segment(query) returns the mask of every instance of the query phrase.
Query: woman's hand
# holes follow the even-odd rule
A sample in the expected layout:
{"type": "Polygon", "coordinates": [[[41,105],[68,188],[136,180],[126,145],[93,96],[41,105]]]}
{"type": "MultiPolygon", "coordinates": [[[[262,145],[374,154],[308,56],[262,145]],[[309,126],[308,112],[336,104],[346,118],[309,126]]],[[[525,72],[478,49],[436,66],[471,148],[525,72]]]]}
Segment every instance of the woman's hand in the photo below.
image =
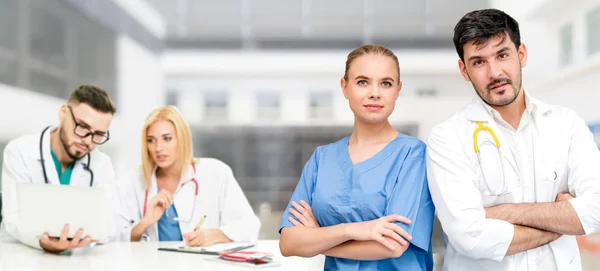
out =
{"type": "Polygon", "coordinates": [[[163,189],[155,196],[149,201],[146,211],[146,213],[143,219],[146,223],[151,225],[155,223],[160,219],[163,214],[172,203],[172,197],[171,193],[163,189]]]}
{"type": "Polygon", "coordinates": [[[403,246],[408,246],[408,240],[412,240],[412,236],[399,226],[393,223],[397,221],[407,224],[412,223],[408,218],[395,214],[373,220],[369,221],[353,223],[349,223],[347,227],[347,232],[351,239],[359,241],[367,241],[371,240],[379,242],[391,250],[397,249],[385,239],[384,236],[393,239],[403,246]]]}
{"type": "Polygon", "coordinates": [[[303,200],[300,200],[300,204],[296,203],[297,202],[292,201],[291,205],[295,208],[288,211],[297,219],[291,218],[293,217],[288,217],[288,220],[295,226],[316,227],[320,227],[320,226],[315,216],[311,207],[308,203],[303,200]]]}
{"type": "Polygon", "coordinates": [[[204,230],[199,228],[198,230],[191,232],[183,234],[184,240],[188,246],[208,246],[219,243],[226,243],[233,241],[227,237],[220,229],[208,229],[204,230]]]}

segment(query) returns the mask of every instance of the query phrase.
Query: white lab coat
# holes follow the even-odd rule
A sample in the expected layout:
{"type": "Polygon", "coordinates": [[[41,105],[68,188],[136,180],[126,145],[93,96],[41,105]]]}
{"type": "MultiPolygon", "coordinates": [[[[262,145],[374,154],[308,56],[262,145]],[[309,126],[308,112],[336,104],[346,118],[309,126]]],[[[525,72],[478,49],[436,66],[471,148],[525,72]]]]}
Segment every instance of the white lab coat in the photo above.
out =
{"type": "MultiPolygon", "coordinates": [[[[45,181],[40,160],[40,133],[26,135],[10,141],[5,148],[2,169],[2,213],[3,219],[0,231],[0,239],[7,241],[16,240],[29,246],[41,249],[38,238],[33,235],[27,235],[19,232],[19,220],[16,184],[20,182],[45,183],[45,181]]],[[[113,218],[116,213],[117,204],[112,205],[116,199],[114,181],[114,172],[111,159],[96,148],[90,154],[90,168],[94,174],[94,180],[93,187],[105,187],[109,193],[111,208],[113,212],[110,217],[109,225],[111,225],[109,242],[117,238],[117,227],[113,218]]],[[[61,185],[58,176],[50,151],[50,132],[57,128],[53,127],[45,132],[42,144],[42,148],[48,180],[51,185],[61,185]]],[[[87,155],[76,162],[73,168],[70,185],[81,186],[90,186],[90,173],[84,169],[83,164],[87,163],[87,155]]]]}
{"type": "MultiPolygon", "coordinates": [[[[506,221],[485,218],[484,208],[506,203],[523,203],[523,194],[518,175],[510,164],[516,165],[514,157],[503,139],[503,134],[482,101],[477,96],[472,103],[446,121],[434,127],[429,138],[427,166],[430,191],[443,229],[447,238],[443,270],[527,270],[527,259],[524,252],[504,257],[514,235],[514,226],[506,221]],[[477,126],[476,121],[481,121],[495,131],[500,142],[507,182],[505,194],[500,195],[491,193],[482,176],[482,171],[475,152],[473,134],[477,126]]],[[[588,127],[573,111],[562,107],[547,105],[525,94],[533,109],[533,144],[535,195],[535,202],[554,202],[558,192],[568,192],[577,197],[570,201],[582,224],[586,234],[600,232],[600,153],[588,127]]],[[[549,244],[558,270],[581,270],[581,260],[575,236],[563,236],[549,244]]],[[[493,140],[488,132],[480,132],[478,136],[479,143],[493,140]]],[[[482,159],[491,154],[482,152],[482,159]]]]}
{"type": "MultiPolygon", "coordinates": [[[[198,184],[198,195],[195,197],[194,186],[190,183],[186,184],[173,200],[178,216],[186,220],[191,217],[190,221],[180,221],[179,226],[182,234],[192,231],[202,216],[207,215],[206,219],[202,226],[203,229],[218,228],[222,230],[226,236],[234,241],[245,242],[256,242],[261,224],[236,180],[230,167],[217,159],[209,158],[200,158],[197,160],[195,177],[198,184]],[[194,197],[196,198],[194,207],[194,197]]],[[[130,241],[131,229],[142,219],[146,192],[142,179],[141,167],[129,172],[119,179],[119,194],[122,210],[120,217],[122,224],[120,236],[121,241],[130,241]]],[[[158,231],[157,222],[147,229],[142,238],[147,241],[158,241],[158,231]]],[[[157,193],[156,170],[155,168],[148,193],[147,204],[157,193]]],[[[191,180],[193,176],[193,170],[191,164],[186,176],[181,178],[178,188],[185,182],[191,180]]]]}

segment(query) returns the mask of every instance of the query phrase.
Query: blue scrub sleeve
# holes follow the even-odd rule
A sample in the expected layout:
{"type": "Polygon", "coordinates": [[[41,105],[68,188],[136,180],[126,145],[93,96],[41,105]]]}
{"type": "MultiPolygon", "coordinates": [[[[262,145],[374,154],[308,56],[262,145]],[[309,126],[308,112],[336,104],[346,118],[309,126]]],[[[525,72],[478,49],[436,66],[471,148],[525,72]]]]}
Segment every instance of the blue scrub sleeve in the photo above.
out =
{"type": "Polygon", "coordinates": [[[288,219],[288,217],[294,217],[290,214],[289,209],[293,208],[291,204],[292,201],[299,203],[301,199],[305,201],[312,206],[312,194],[314,190],[314,186],[317,174],[318,162],[317,156],[318,158],[319,146],[313,153],[310,158],[305,165],[301,175],[300,179],[284,212],[282,217],[280,226],[278,232],[281,233],[282,228],[287,227],[292,227],[293,225],[288,219]]]}
{"type": "Polygon", "coordinates": [[[411,154],[403,161],[392,195],[389,199],[387,205],[385,215],[397,214],[409,218],[412,223],[406,224],[399,222],[395,223],[406,230],[412,237],[411,244],[419,248],[424,252],[428,252],[430,248],[435,209],[431,197],[428,186],[426,170],[425,151],[423,146],[423,150],[417,148],[416,153],[411,154]]]}

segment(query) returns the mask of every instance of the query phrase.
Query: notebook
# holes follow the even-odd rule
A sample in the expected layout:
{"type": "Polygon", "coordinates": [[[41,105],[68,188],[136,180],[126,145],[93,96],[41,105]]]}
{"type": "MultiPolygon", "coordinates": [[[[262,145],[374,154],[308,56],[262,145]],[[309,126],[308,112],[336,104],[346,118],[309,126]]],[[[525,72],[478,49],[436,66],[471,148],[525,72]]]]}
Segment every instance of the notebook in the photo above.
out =
{"type": "Polygon", "coordinates": [[[217,255],[221,252],[239,251],[245,249],[250,248],[255,245],[251,243],[241,242],[233,242],[231,243],[216,244],[210,246],[192,247],[188,246],[183,243],[168,247],[159,247],[158,250],[166,251],[194,253],[210,255],[217,255]]]}

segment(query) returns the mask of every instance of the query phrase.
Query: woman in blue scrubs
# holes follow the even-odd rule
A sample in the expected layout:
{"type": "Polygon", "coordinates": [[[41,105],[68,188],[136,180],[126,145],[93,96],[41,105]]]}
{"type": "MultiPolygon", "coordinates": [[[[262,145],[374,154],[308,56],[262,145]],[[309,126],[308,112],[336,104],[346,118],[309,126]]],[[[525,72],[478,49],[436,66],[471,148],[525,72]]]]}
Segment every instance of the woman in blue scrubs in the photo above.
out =
{"type": "Polygon", "coordinates": [[[345,74],[341,81],[341,87],[355,118],[353,134],[334,143],[317,147],[304,168],[301,178],[283,215],[280,227],[280,251],[285,256],[311,257],[320,254],[326,255],[324,270],[433,270],[431,243],[434,209],[427,184],[425,162],[425,144],[418,139],[400,133],[391,126],[388,119],[394,109],[402,84],[399,78],[399,65],[397,57],[387,48],[376,45],[365,45],[351,52],[347,57],[345,74]]]}

